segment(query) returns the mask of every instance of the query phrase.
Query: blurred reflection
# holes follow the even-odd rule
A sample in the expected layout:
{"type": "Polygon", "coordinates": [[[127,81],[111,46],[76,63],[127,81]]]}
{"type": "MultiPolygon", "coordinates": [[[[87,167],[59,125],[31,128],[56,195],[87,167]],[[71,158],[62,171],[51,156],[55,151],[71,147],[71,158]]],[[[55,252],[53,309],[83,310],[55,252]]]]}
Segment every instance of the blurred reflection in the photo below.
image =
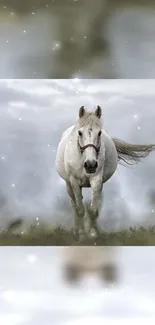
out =
{"type": "Polygon", "coordinates": [[[31,0],[26,1],[14,0],[0,0],[0,74],[0,78],[69,78],[75,75],[82,77],[95,78],[153,78],[155,75],[155,68],[154,64],[155,50],[154,40],[155,32],[154,16],[155,4],[153,0],[144,1],[138,0],[64,0],[31,0]]]}
{"type": "Polygon", "coordinates": [[[0,247],[0,324],[8,325],[49,325],[84,324],[88,324],[86,320],[91,319],[90,325],[96,320],[95,324],[101,324],[105,320],[117,322],[124,320],[155,319],[155,283],[154,279],[155,267],[155,260],[153,257],[155,253],[155,247],[136,247],[100,248],[94,247],[94,253],[90,249],[88,254],[87,248],[81,247],[81,253],[78,247],[71,249],[54,247],[0,247]],[[64,266],[67,260],[75,260],[75,255],[81,260],[82,253],[85,260],[85,267],[91,260],[86,257],[86,253],[95,260],[91,262],[98,267],[100,258],[105,265],[111,261],[119,271],[119,282],[112,285],[100,279],[94,274],[87,273],[83,279],[76,285],[71,285],[63,279],[64,266]]]}
{"type": "Polygon", "coordinates": [[[116,249],[114,252],[114,248],[110,247],[94,247],[88,246],[90,247],[68,247],[63,249],[64,257],[64,278],[69,282],[74,282],[78,280],[82,277],[86,275],[92,274],[94,276],[98,275],[104,281],[110,284],[115,283],[118,279],[116,260],[116,249]]]}

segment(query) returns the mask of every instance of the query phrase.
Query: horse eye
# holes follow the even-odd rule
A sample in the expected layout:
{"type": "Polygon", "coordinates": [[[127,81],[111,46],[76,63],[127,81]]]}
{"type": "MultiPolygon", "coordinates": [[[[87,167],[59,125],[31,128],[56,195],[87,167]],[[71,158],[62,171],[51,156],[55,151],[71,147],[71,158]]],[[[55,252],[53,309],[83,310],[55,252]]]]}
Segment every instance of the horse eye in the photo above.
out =
{"type": "Polygon", "coordinates": [[[100,131],[99,130],[98,136],[100,137],[102,132],[100,131]]]}
{"type": "Polygon", "coordinates": [[[79,136],[82,137],[82,132],[80,131],[78,131],[79,136]]]}

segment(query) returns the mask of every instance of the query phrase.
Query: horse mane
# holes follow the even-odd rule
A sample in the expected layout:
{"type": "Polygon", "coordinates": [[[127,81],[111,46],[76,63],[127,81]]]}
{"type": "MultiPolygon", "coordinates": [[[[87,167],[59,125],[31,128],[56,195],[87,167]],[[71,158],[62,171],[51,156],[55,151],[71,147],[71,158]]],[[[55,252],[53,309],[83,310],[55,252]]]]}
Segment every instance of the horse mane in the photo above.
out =
{"type": "Polygon", "coordinates": [[[128,143],[116,138],[112,138],[113,141],[115,145],[117,151],[119,163],[123,165],[133,165],[139,162],[143,158],[147,157],[151,151],[155,150],[155,144],[146,145],[132,144],[128,143]]]}
{"type": "Polygon", "coordinates": [[[80,127],[89,126],[93,128],[93,126],[97,126],[96,125],[100,127],[102,126],[102,122],[101,119],[100,119],[96,116],[94,112],[88,111],[86,111],[83,117],[82,117],[78,119],[76,125],[77,123],[78,127],[80,127]]]}

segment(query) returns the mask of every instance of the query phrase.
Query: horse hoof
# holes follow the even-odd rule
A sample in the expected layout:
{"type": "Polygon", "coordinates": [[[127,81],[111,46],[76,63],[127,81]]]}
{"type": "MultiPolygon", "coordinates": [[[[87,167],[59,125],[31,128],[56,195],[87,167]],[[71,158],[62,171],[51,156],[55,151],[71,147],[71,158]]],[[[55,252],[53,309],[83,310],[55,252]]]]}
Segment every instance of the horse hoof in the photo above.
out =
{"type": "Polygon", "coordinates": [[[79,232],[79,242],[81,242],[85,240],[86,238],[85,232],[82,230],[80,231],[79,232]]]}
{"type": "Polygon", "coordinates": [[[74,231],[73,233],[75,240],[81,242],[85,240],[86,238],[86,236],[84,230],[80,229],[82,230],[77,231],[79,230],[74,231]]]}
{"type": "Polygon", "coordinates": [[[79,238],[78,232],[79,231],[75,230],[74,229],[73,233],[74,238],[77,242],[79,238]]]}
{"type": "Polygon", "coordinates": [[[98,231],[96,229],[92,228],[91,229],[89,232],[88,238],[89,237],[91,239],[96,239],[98,236],[98,231]]]}

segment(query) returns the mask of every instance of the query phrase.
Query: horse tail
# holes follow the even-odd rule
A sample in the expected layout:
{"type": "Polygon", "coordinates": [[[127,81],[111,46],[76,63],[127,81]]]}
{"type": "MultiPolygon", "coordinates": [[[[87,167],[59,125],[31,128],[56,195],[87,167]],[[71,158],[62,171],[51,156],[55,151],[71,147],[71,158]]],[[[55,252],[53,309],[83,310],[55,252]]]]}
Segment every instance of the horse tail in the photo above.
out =
{"type": "Polygon", "coordinates": [[[112,138],[116,148],[118,156],[118,160],[120,164],[126,165],[133,165],[141,161],[141,159],[147,157],[150,153],[151,152],[155,150],[155,144],[143,145],[136,144],[132,144],[128,143],[116,138],[112,138]]]}

